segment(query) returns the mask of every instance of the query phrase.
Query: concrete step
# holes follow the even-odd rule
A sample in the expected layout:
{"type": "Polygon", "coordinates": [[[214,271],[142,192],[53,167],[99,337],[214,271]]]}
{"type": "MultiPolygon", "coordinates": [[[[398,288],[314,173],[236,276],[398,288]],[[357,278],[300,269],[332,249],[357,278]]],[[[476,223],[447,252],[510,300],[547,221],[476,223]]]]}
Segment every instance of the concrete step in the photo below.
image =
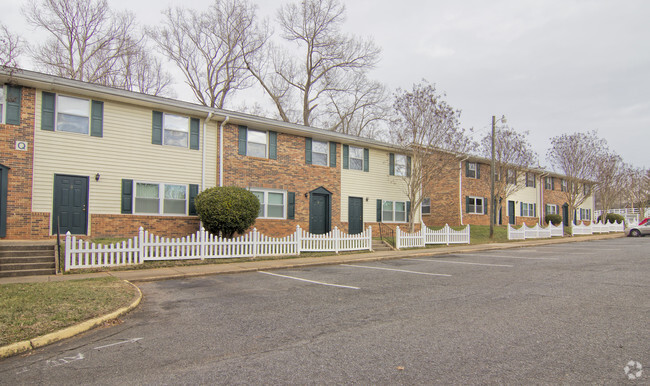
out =
{"type": "Polygon", "coordinates": [[[7,277],[56,274],[56,245],[50,241],[43,242],[35,241],[2,241],[0,244],[0,277],[7,277]]]}
{"type": "Polygon", "coordinates": [[[53,275],[56,273],[54,268],[49,269],[36,269],[24,270],[4,271],[0,271],[0,278],[5,277],[31,276],[38,275],[53,275]]]}
{"type": "Polygon", "coordinates": [[[54,261],[54,254],[47,256],[16,256],[0,257],[0,265],[5,264],[28,263],[46,262],[50,262],[54,261]]]}
{"type": "Polygon", "coordinates": [[[48,250],[10,250],[0,251],[0,259],[10,257],[51,257],[55,256],[55,250],[51,248],[48,250]]]}
{"type": "Polygon", "coordinates": [[[0,272],[13,271],[18,271],[40,269],[55,269],[55,264],[53,260],[48,262],[23,262],[6,264],[4,263],[0,264],[0,272]]]}

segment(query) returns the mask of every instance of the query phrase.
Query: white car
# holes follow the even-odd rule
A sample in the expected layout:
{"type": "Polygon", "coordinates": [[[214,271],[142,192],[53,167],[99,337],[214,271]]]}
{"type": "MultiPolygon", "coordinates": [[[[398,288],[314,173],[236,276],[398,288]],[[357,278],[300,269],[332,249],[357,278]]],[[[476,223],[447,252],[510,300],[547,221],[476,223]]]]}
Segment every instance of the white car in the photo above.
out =
{"type": "Polygon", "coordinates": [[[643,220],[639,225],[627,226],[626,225],[625,232],[626,236],[638,237],[641,236],[650,235],[650,220],[649,222],[646,218],[644,222],[643,220]]]}

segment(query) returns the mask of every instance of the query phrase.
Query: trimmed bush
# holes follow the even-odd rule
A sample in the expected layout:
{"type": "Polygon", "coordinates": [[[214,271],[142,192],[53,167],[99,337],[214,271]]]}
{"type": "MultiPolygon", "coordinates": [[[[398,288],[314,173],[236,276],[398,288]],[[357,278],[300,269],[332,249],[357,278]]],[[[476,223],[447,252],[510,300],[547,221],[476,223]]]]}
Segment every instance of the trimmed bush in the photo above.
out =
{"type": "MultiPolygon", "coordinates": [[[[621,223],[625,221],[625,219],[622,215],[613,213],[607,213],[605,218],[606,222],[615,223],[613,222],[620,223],[621,223]]],[[[602,216],[602,215],[598,217],[597,222],[601,223],[602,216]]]]}
{"type": "Polygon", "coordinates": [[[545,221],[548,225],[550,223],[556,226],[562,223],[562,216],[558,214],[549,214],[545,216],[545,221]]]}
{"type": "Polygon", "coordinates": [[[236,233],[242,233],[255,223],[260,207],[260,203],[256,196],[246,189],[235,187],[215,187],[206,190],[197,195],[195,200],[195,204],[199,218],[202,222],[206,230],[213,234],[225,237],[230,238],[236,233]]]}

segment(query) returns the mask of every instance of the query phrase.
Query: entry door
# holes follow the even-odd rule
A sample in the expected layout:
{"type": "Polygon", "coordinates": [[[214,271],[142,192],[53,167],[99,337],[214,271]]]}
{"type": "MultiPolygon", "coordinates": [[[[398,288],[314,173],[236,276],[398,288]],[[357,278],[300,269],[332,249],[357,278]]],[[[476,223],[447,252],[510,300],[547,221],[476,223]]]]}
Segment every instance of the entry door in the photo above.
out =
{"type": "Polygon", "coordinates": [[[569,213],[568,204],[564,204],[562,207],[563,212],[563,222],[564,226],[569,226],[569,213]]]}
{"type": "Polygon", "coordinates": [[[55,175],[54,188],[53,227],[53,233],[55,233],[57,228],[57,218],[60,226],[60,231],[62,234],[69,231],[73,234],[87,234],[87,225],[88,177],[61,175],[55,175]]]}
{"type": "Polygon", "coordinates": [[[315,234],[324,234],[330,231],[329,210],[329,200],[330,196],[326,194],[315,193],[311,193],[310,198],[310,213],[309,232],[315,234]]]}
{"type": "Polygon", "coordinates": [[[348,206],[348,230],[349,234],[357,234],[363,232],[363,199],[356,197],[349,197],[348,206]]]}
{"type": "Polygon", "coordinates": [[[509,222],[511,225],[515,225],[516,224],[515,211],[515,202],[513,201],[508,201],[508,206],[509,222]]]}

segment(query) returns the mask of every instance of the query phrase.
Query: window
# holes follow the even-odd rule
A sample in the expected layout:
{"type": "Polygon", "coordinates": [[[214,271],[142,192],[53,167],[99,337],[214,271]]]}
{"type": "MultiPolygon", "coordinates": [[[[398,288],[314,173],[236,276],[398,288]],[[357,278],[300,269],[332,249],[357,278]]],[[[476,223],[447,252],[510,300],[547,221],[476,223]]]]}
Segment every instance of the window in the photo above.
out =
{"type": "Polygon", "coordinates": [[[364,170],[363,164],[364,158],[364,150],[365,149],[351,146],[349,148],[349,168],[355,170],[364,170]]]}
{"type": "Polygon", "coordinates": [[[57,95],[56,130],[70,132],[85,134],[89,134],[89,124],[90,102],[88,99],[83,99],[57,95]]]}
{"type": "Polygon", "coordinates": [[[185,215],[187,212],[187,185],[166,184],[137,182],[135,190],[135,213],[146,214],[156,214],[185,215]]]}
{"type": "Polygon", "coordinates": [[[467,200],[467,213],[478,214],[483,214],[485,213],[484,206],[484,198],[476,197],[468,197],[467,200]]]}
{"type": "Polygon", "coordinates": [[[586,197],[587,196],[591,193],[591,189],[590,186],[591,185],[585,184],[583,186],[583,193],[586,197]]]}
{"type": "Polygon", "coordinates": [[[312,164],[315,165],[328,166],[328,142],[312,140],[312,164]]]}
{"type": "Polygon", "coordinates": [[[396,155],[395,156],[395,175],[398,176],[407,176],[407,164],[408,164],[406,155],[402,155],[398,154],[396,155]]]}
{"type": "Polygon", "coordinates": [[[258,218],[283,219],[285,218],[285,214],[286,198],[285,200],[286,193],[281,191],[273,191],[257,189],[251,189],[250,191],[257,197],[260,202],[260,209],[258,214],[258,218]]]}
{"type": "Polygon", "coordinates": [[[535,175],[532,173],[526,173],[526,187],[536,187],[535,180],[535,175]]]}
{"type": "Polygon", "coordinates": [[[168,145],[182,147],[188,147],[189,133],[189,118],[181,116],[164,113],[163,116],[163,144],[168,145]]]}
{"type": "Polygon", "coordinates": [[[475,162],[467,162],[466,165],[466,176],[470,178],[479,178],[478,175],[478,164],[475,162]]]}
{"type": "Polygon", "coordinates": [[[591,209],[585,209],[581,208],[580,211],[580,220],[591,220],[591,209]]]}
{"type": "Polygon", "coordinates": [[[514,170],[508,169],[507,172],[506,182],[509,184],[513,184],[513,185],[517,183],[516,175],[516,171],[514,170]]]}
{"type": "Polygon", "coordinates": [[[521,203],[521,216],[524,217],[535,217],[535,204],[527,203],[521,203]]]}
{"type": "Polygon", "coordinates": [[[554,181],[553,177],[545,177],[545,189],[548,190],[554,190],[554,181]]]}
{"type": "Polygon", "coordinates": [[[252,130],[245,126],[239,126],[238,143],[238,155],[272,159],[277,159],[277,132],[271,131],[264,131],[252,130]]]}
{"type": "Polygon", "coordinates": [[[561,181],[561,191],[563,192],[567,192],[568,190],[568,188],[567,181],[563,179],[561,181]]]}
{"type": "Polygon", "coordinates": [[[431,203],[430,198],[423,198],[421,206],[421,210],[423,215],[426,214],[431,214],[431,203]]]}
{"type": "Polygon", "coordinates": [[[559,214],[559,209],[558,205],[548,204],[546,204],[546,215],[557,214],[559,214]]]}
{"type": "Polygon", "coordinates": [[[267,136],[266,132],[258,131],[249,129],[247,136],[247,151],[246,155],[255,157],[266,158],[267,142],[267,136]]]}
{"type": "Polygon", "coordinates": [[[0,87],[0,123],[5,123],[4,115],[5,113],[5,107],[4,107],[6,103],[5,100],[5,86],[3,85],[1,86],[0,87]]]}
{"type": "Polygon", "coordinates": [[[406,222],[406,203],[399,201],[383,201],[382,213],[382,217],[384,222],[406,222]]]}

